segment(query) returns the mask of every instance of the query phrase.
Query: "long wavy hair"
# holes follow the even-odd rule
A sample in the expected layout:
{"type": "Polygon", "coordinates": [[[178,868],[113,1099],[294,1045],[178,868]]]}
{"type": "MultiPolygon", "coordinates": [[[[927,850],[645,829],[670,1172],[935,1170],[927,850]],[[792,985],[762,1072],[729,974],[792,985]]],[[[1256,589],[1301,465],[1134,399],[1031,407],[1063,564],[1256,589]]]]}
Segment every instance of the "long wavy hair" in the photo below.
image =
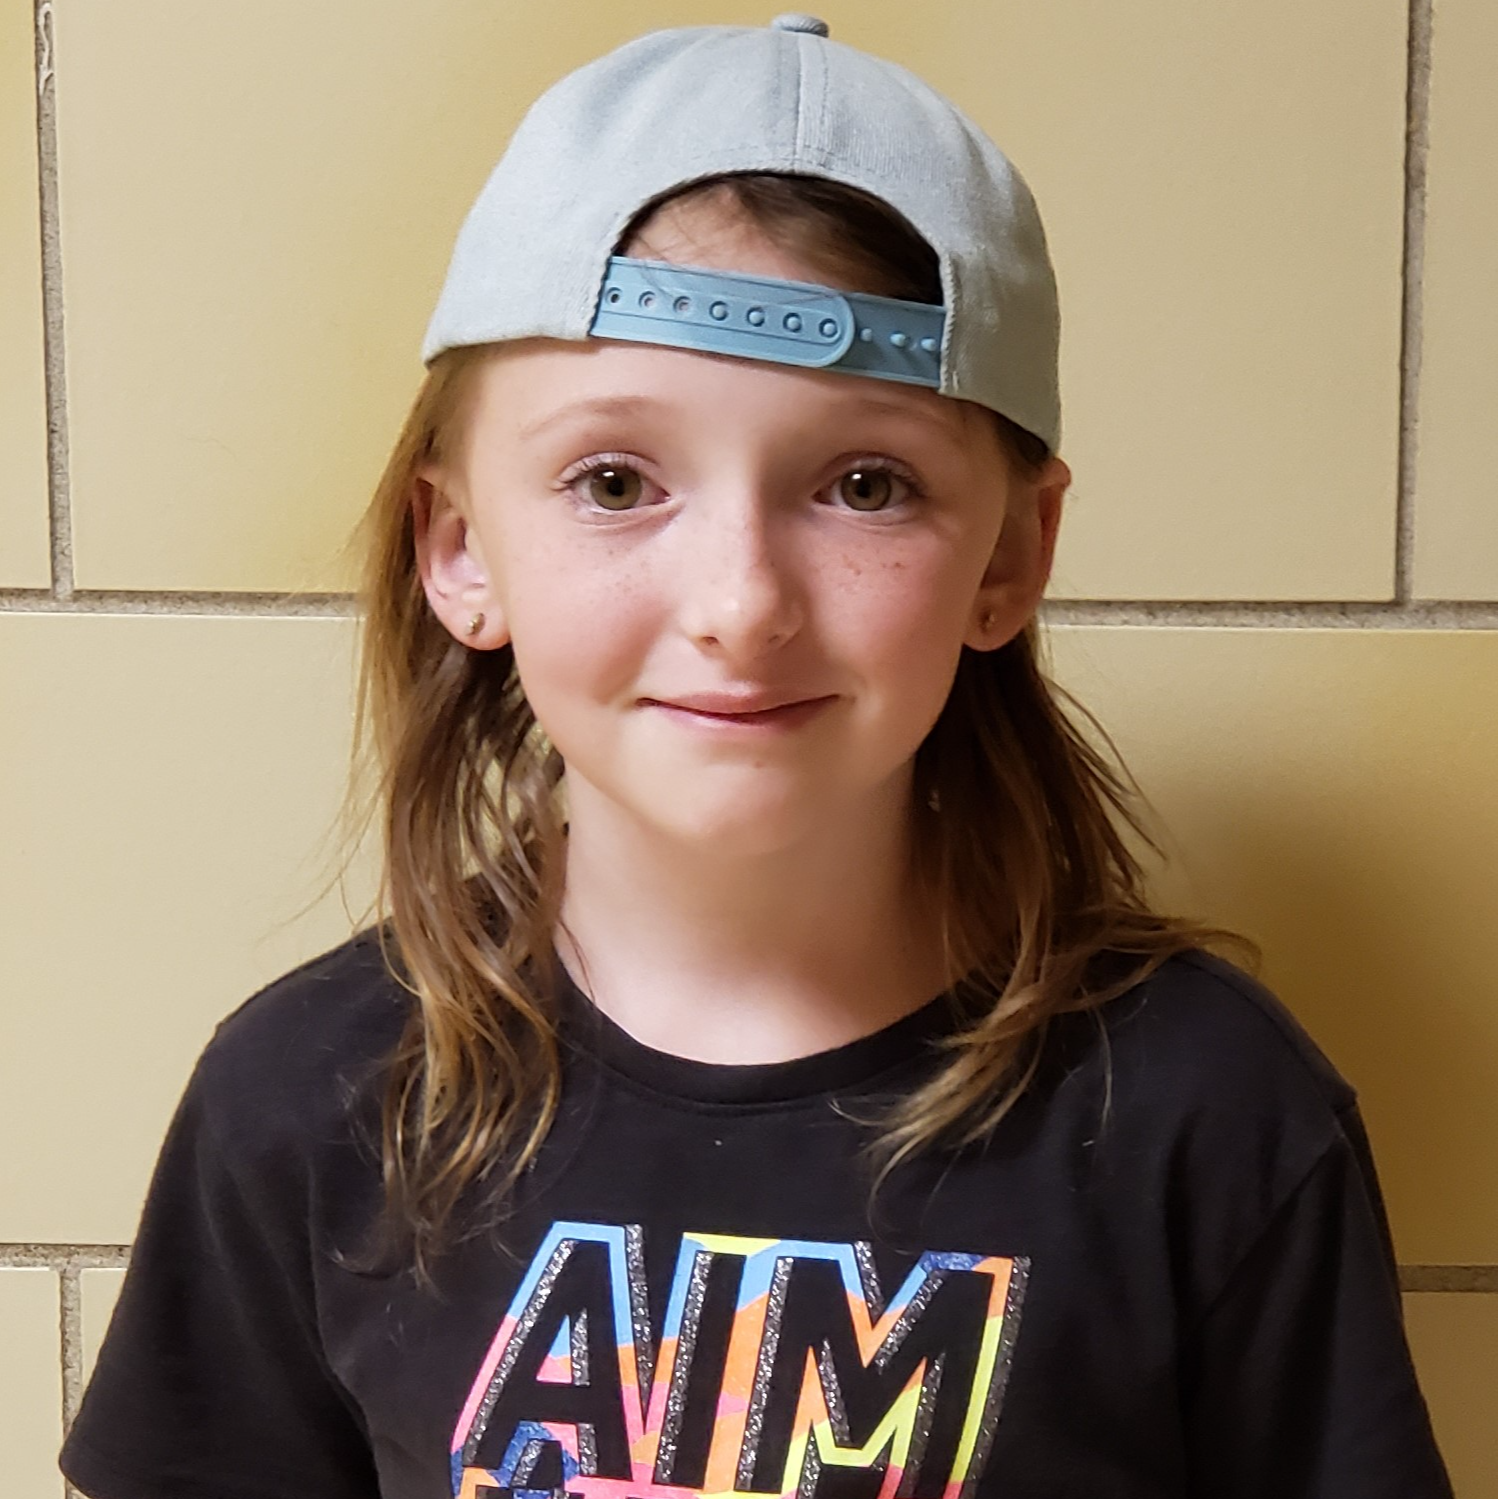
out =
{"type": "MultiPolygon", "coordinates": [[[[362,524],[364,625],[351,814],[356,828],[378,818],[385,848],[377,915],[388,966],[415,999],[405,1033],[389,1064],[381,1144],[387,1215],[423,1271],[468,1192],[500,1205],[541,1144],[557,1111],[561,1086],[554,937],[561,907],[566,825],[559,794],[565,768],[522,691],[511,648],[474,652],[453,638],[427,607],[412,536],[418,470],[457,454],[475,373],[487,349],[456,348],[432,361],[362,524]]],[[[1042,671],[1035,622],[998,651],[963,650],[948,700],[915,757],[911,811],[916,872],[938,907],[951,973],[963,975],[975,1019],[947,1040],[943,1065],[882,1118],[870,1143],[880,1176],[917,1151],[979,1140],[1013,1107],[1033,1077],[1051,1016],[1096,1007],[1126,991],[1179,950],[1243,939],[1153,910],[1140,858],[1158,852],[1137,788],[1098,724],[1042,671]]],[[[838,283],[877,294],[941,303],[937,256],[904,219],[872,196],[824,179],[752,174],[706,179],[660,201],[718,194],[769,236],[838,283]]],[[[1042,440],[996,414],[1003,445],[1017,473],[1034,475],[1050,453],[1042,440]]],[[[660,204],[648,204],[620,238],[625,251],[660,204]]]]}

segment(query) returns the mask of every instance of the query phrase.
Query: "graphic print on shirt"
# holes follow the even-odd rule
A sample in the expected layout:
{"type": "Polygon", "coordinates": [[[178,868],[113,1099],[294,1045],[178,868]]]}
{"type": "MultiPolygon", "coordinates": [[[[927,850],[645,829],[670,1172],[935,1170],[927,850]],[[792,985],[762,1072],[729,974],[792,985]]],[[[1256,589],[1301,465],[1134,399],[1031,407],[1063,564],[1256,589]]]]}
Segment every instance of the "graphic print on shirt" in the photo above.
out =
{"type": "Polygon", "coordinates": [[[887,1303],[867,1244],[688,1233],[682,1236],[658,1345],[650,1324],[641,1227],[558,1221],[541,1241],[486,1354],[455,1428],[450,1469],[455,1498],[720,1499],[749,1495],[804,1499],[971,1499],[995,1434],[1029,1269],[1029,1258],[926,1251],[887,1303]]]}

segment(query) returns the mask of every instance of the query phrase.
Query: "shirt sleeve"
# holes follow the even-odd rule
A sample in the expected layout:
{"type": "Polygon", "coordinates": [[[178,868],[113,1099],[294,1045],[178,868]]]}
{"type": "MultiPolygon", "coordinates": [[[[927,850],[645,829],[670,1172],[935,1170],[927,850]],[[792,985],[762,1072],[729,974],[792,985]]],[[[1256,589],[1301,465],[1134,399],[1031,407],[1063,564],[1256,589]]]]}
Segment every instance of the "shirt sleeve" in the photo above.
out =
{"type": "Polygon", "coordinates": [[[60,1462],[69,1480],[92,1499],[370,1499],[379,1492],[372,1454],[358,1408],[328,1366],[318,1336],[311,1280],[312,1251],[307,1241],[308,1169],[292,1150],[220,1144],[212,1127],[210,1101],[220,1101],[200,1062],[163,1144],[117,1307],[60,1462]]]}
{"type": "Polygon", "coordinates": [[[1340,1131],[1232,1273],[1184,1343],[1184,1390],[1192,1495],[1241,1499],[1452,1499],[1452,1488],[1438,1452],[1405,1337],[1393,1245],[1365,1130],[1355,1104],[1338,1115],[1340,1131]]]}

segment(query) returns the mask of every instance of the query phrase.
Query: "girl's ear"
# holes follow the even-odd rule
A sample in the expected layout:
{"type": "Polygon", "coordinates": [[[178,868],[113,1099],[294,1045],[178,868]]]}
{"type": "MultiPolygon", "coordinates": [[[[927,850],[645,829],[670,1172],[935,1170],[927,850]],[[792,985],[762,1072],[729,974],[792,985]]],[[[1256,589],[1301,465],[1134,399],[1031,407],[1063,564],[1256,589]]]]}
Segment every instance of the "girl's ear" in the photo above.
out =
{"type": "Polygon", "coordinates": [[[1059,457],[1051,456],[1036,477],[1010,476],[1004,525],[974,602],[964,643],[976,650],[994,650],[1006,644],[1024,628],[1039,606],[1052,569],[1064,495],[1071,481],[1071,470],[1059,457]]]}
{"type": "Polygon", "coordinates": [[[471,649],[492,650],[509,643],[509,633],[500,600],[463,509],[453,494],[448,477],[436,469],[423,469],[415,478],[411,497],[414,547],[423,587],[434,614],[454,638],[471,649]]]}

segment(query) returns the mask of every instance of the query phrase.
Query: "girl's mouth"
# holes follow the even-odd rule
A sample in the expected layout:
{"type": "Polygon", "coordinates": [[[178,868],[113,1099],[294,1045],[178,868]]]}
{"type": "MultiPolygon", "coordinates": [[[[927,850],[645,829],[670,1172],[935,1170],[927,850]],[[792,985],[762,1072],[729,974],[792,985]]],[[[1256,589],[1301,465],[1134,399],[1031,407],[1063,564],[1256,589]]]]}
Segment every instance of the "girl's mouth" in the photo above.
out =
{"type": "Polygon", "coordinates": [[[760,731],[796,728],[808,722],[834,701],[832,696],[794,702],[771,708],[740,712],[717,712],[649,699],[643,700],[646,706],[658,708],[682,722],[710,729],[760,731]]]}

